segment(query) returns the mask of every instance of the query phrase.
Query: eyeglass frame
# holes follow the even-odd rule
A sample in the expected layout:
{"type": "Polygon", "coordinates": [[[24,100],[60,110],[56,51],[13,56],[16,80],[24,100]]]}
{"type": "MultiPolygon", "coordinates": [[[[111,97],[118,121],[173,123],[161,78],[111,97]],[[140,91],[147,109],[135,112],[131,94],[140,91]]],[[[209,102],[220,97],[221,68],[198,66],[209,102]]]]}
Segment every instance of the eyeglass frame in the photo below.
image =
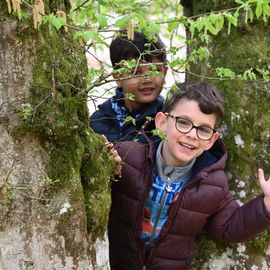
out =
{"type": "Polygon", "coordinates": [[[198,136],[198,129],[204,126],[195,126],[193,122],[190,120],[183,117],[177,116],[175,116],[169,113],[165,112],[164,114],[166,117],[170,117],[174,119],[175,119],[175,126],[176,130],[180,132],[180,133],[187,134],[194,128],[196,129],[196,134],[198,139],[200,139],[204,141],[209,141],[213,138],[214,134],[218,131],[217,130],[207,126],[207,128],[211,129],[213,132],[213,133],[209,139],[202,139],[202,138],[198,136]],[[189,121],[192,125],[191,129],[190,130],[186,132],[180,131],[177,127],[177,123],[178,119],[183,119],[189,121]]]}

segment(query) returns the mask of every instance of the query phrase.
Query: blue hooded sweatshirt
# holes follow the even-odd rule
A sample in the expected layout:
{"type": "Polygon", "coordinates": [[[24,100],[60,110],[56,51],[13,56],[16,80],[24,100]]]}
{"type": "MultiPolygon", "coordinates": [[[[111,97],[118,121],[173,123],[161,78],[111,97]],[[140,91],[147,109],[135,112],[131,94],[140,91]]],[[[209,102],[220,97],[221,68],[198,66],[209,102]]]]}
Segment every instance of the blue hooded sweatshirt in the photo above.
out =
{"type": "Polygon", "coordinates": [[[137,110],[131,112],[125,107],[124,102],[124,97],[121,89],[117,88],[116,91],[116,95],[98,106],[98,110],[93,113],[90,118],[90,126],[96,133],[105,135],[110,142],[123,141],[131,141],[135,140],[146,144],[145,136],[141,134],[142,128],[144,126],[143,130],[146,135],[153,141],[160,139],[152,134],[152,130],[155,129],[154,118],[157,112],[162,111],[164,99],[162,96],[158,96],[156,100],[151,103],[147,104],[141,108],[137,110]],[[129,116],[136,121],[124,121],[129,116]],[[148,121],[150,117],[152,120],[148,121]]]}

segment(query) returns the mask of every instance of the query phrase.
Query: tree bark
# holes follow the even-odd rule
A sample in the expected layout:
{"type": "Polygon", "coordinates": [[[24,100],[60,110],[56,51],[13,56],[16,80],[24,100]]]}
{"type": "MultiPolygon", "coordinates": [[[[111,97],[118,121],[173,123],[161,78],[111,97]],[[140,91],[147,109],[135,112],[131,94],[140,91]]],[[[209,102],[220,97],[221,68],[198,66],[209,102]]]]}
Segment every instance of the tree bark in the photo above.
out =
{"type": "MultiPolygon", "coordinates": [[[[238,74],[243,74],[245,70],[253,68],[269,69],[270,53],[270,23],[255,18],[253,22],[245,23],[245,14],[240,14],[237,28],[232,26],[230,34],[227,33],[227,26],[216,36],[211,36],[212,42],[206,45],[212,56],[206,60],[191,66],[192,73],[186,78],[190,81],[206,80],[210,83],[217,86],[223,93],[226,99],[225,118],[221,125],[221,133],[228,149],[229,157],[227,168],[230,188],[241,205],[261,192],[258,183],[257,170],[260,166],[265,169],[267,175],[269,175],[269,162],[270,158],[269,145],[270,132],[269,125],[270,84],[258,75],[256,81],[246,81],[238,79],[230,80],[215,80],[210,78],[217,77],[214,70],[218,67],[229,68],[238,74]]],[[[225,245],[212,240],[207,235],[202,235],[199,240],[196,252],[196,259],[193,265],[193,269],[270,269],[270,234],[269,230],[262,233],[251,241],[234,245],[225,245]]],[[[186,7],[185,14],[198,15],[234,7],[234,1],[207,1],[191,0],[186,7]]]]}
{"type": "MultiPolygon", "coordinates": [[[[6,2],[1,0],[0,7],[0,167],[0,270],[35,269],[108,269],[107,243],[105,235],[108,213],[110,206],[110,176],[113,170],[113,163],[109,161],[101,139],[90,130],[86,98],[79,89],[86,89],[87,65],[83,47],[73,37],[72,32],[56,31],[47,25],[42,26],[37,30],[33,29],[31,13],[27,6],[21,6],[27,17],[20,21],[15,15],[8,15],[6,2]]],[[[65,8],[65,1],[55,1],[52,8],[49,1],[45,1],[46,10],[61,8],[65,8]]]]}

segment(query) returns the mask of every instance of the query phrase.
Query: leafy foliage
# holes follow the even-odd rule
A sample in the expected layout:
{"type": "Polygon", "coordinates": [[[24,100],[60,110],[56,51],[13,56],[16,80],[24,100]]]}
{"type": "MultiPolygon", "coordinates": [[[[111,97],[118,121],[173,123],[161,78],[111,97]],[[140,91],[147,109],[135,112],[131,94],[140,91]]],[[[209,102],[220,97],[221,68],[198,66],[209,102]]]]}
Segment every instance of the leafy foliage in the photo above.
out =
{"type": "MultiPolygon", "coordinates": [[[[100,50],[105,50],[109,45],[111,38],[115,32],[120,29],[128,29],[128,33],[131,38],[134,30],[144,32],[150,39],[156,33],[160,33],[170,40],[170,46],[166,49],[171,59],[169,65],[173,73],[183,72],[183,70],[189,71],[189,63],[195,63],[211,57],[207,48],[211,42],[211,36],[215,36],[222,32],[226,28],[229,35],[231,31],[231,27],[237,27],[242,14],[245,19],[245,23],[251,23],[256,19],[262,19],[262,21],[267,22],[270,15],[270,6],[268,0],[235,0],[236,6],[227,10],[213,11],[207,14],[202,14],[199,16],[187,17],[183,15],[181,5],[176,1],[145,1],[139,2],[134,0],[130,1],[103,0],[99,1],[87,0],[89,1],[75,0],[69,1],[70,6],[63,10],[59,10],[52,14],[45,14],[44,4],[43,0],[28,1],[10,0],[6,0],[8,11],[17,14],[20,19],[24,8],[32,10],[34,27],[36,28],[43,24],[48,24],[50,28],[53,27],[59,32],[62,28],[66,31],[73,31],[76,38],[80,39],[82,43],[89,49],[100,50]],[[186,43],[192,44],[193,49],[187,59],[178,56],[179,48],[173,45],[182,43],[184,47],[186,43]],[[191,39],[186,41],[181,40],[179,29],[184,25],[191,34],[191,39]],[[195,34],[200,40],[193,40],[195,34]]],[[[104,85],[113,81],[113,79],[108,79],[112,75],[108,70],[108,64],[97,58],[100,67],[99,72],[89,70],[92,76],[88,76],[88,82],[89,86],[88,90],[83,90],[87,95],[94,87],[104,85]]],[[[227,67],[221,67],[216,69],[217,79],[237,79],[254,80],[251,70],[257,67],[252,67],[248,70],[238,75],[227,67]]],[[[261,74],[259,71],[259,79],[268,79],[265,74],[270,71],[266,70],[261,74]]],[[[123,69],[116,72],[126,72],[123,69]]],[[[128,64],[126,68],[132,68],[128,64]]]]}

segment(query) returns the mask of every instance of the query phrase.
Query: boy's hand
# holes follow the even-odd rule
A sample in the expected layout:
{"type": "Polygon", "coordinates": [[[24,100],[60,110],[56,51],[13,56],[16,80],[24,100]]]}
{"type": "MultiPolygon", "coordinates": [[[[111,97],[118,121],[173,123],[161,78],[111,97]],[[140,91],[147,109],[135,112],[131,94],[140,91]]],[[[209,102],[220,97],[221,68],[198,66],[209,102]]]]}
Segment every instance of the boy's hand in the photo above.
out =
{"type": "Polygon", "coordinates": [[[109,154],[114,158],[116,165],[114,175],[120,177],[121,177],[122,165],[122,160],[117,151],[115,148],[113,143],[108,142],[107,138],[103,135],[100,136],[105,140],[105,148],[106,146],[109,151],[109,154]]]}
{"type": "Polygon", "coordinates": [[[259,168],[258,172],[259,182],[262,190],[264,194],[264,203],[267,211],[270,212],[270,176],[267,181],[266,179],[265,181],[265,177],[263,169],[259,168]]]}
{"type": "Polygon", "coordinates": [[[111,143],[108,144],[109,152],[112,156],[113,156],[116,163],[116,165],[114,175],[120,177],[121,177],[122,166],[121,163],[122,165],[122,160],[117,151],[114,147],[115,146],[111,143]]]}

